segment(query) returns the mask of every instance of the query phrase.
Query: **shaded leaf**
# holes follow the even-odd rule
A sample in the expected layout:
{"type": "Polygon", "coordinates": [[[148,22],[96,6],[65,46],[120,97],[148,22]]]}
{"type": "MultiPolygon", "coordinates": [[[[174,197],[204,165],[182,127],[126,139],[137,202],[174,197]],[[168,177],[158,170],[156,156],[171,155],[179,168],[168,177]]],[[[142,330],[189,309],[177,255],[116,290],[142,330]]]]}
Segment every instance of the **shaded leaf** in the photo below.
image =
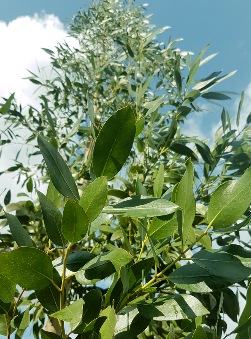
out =
{"type": "Polygon", "coordinates": [[[8,222],[13,238],[16,242],[18,246],[25,246],[32,247],[34,246],[33,242],[28,233],[21,224],[17,217],[8,213],[6,213],[6,218],[8,222]]]}
{"type": "Polygon", "coordinates": [[[62,215],[58,209],[53,203],[50,199],[49,199],[42,193],[38,191],[37,191],[42,211],[44,223],[48,237],[54,243],[59,246],[64,246],[65,242],[65,240],[62,234],[62,215]]]}
{"type": "Polygon", "coordinates": [[[9,252],[0,254],[0,268],[1,274],[22,287],[29,289],[39,289],[43,288],[49,284],[53,277],[53,268],[52,263],[50,257],[40,250],[38,249],[26,247],[21,247],[9,252]]]}
{"type": "MultiPolygon", "coordinates": [[[[35,291],[38,299],[42,306],[49,310],[49,311],[54,312],[58,311],[60,308],[60,296],[61,294],[59,290],[51,283],[50,284],[43,288],[35,291]]],[[[53,280],[56,285],[60,288],[61,288],[61,278],[57,270],[54,267],[53,272],[53,280]]]]}
{"type": "Polygon", "coordinates": [[[96,254],[85,251],[80,251],[76,252],[73,252],[68,254],[66,264],[67,269],[71,270],[71,271],[75,272],[82,268],[84,265],[95,257],[95,255],[96,254]]]}
{"type": "Polygon", "coordinates": [[[109,179],[119,172],[128,157],[132,147],[136,130],[135,123],[135,109],[131,106],[126,106],[115,113],[108,119],[102,128],[98,136],[94,147],[93,156],[93,169],[96,176],[105,176],[109,179]]]}
{"type": "Polygon", "coordinates": [[[4,204],[7,205],[10,203],[11,199],[11,190],[8,190],[4,198],[4,204]]]}
{"type": "Polygon", "coordinates": [[[203,94],[200,96],[206,99],[215,100],[228,100],[232,99],[228,96],[220,92],[208,92],[203,94]]]}
{"type": "Polygon", "coordinates": [[[7,303],[13,301],[15,296],[16,287],[16,283],[12,281],[4,275],[0,274],[0,300],[1,300],[5,303],[7,303]]]}

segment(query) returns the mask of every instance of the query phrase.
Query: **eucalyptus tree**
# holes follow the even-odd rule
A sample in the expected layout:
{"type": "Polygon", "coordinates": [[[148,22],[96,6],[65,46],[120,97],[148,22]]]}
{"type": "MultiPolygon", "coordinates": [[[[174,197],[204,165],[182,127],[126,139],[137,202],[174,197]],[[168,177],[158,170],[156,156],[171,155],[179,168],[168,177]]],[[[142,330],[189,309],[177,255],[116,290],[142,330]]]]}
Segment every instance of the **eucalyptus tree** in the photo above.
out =
{"type": "Polygon", "coordinates": [[[250,147],[249,143],[250,119],[248,115],[244,127],[239,126],[244,94],[242,94],[234,127],[227,110],[222,108],[221,122],[211,147],[203,140],[185,135],[184,128],[187,117],[201,110],[200,106],[203,100],[216,103],[231,98],[225,93],[211,89],[232,74],[213,73],[200,79],[197,71],[215,55],[205,56],[207,47],[195,57],[176,48],[177,40],[163,45],[157,36],[167,28],[155,30],[142,6],[116,0],[104,0],[92,4],[88,11],[77,13],[68,32],[75,42],[73,47],[66,43],[56,46],[55,51],[44,49],[51,57],[51,72],[32,73],[29,80],[38,86],[41,109],[33,107],[23,108],[16,102],[13,94],[1,104],[1,115],[6,127],[1,136],[2,147],[20,140],[19,127],[27,132],[21,135],[29,150],[30,165],[24,166],[17,153],[15,165],[5,170],[17,174],[17,178],[28,191],[14,201],[8,188],[1,211],[1,232],[0,277],[1,333],[9,337],[14,330],[16,338],[21,337],[27,327],[32,328],[34,337],[51,338],[70,338],[75,334],[79,338],[222,338],[227,331],[226,315],[237,323],[234,332],[238,338],[248,337],[250,318],[249,301],[250,297],[249,278],[251,271],[251,252],[241,233],[249,230],[251,190],[250,147]],[[239,319],[239,300],[247,295],[247,303],[239,319]],[[39,189],[42,184],[48,185],[46,195],[39,189]]]}

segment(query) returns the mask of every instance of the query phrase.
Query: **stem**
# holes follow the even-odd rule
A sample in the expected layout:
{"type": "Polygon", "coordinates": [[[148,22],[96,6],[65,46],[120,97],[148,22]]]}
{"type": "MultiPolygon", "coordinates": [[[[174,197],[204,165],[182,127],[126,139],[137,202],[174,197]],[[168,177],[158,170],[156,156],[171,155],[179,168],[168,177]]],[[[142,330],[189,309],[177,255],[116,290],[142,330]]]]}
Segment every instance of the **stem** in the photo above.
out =
{"type": "MultiPolygon", "coordinates": [[[[62,310],[64,308],[65,304],[65,288],[66,272],[66,265],[67,257],[71,248],[72,244],[73,243],[69,243],[66,250],[64,254],[63,264],[62,281],[61,285],[60,304],[60,310],[62,310]]],[[[64,326],[64,321],[62,320],[60,320],[60,325],[62,334],[62,338],[65,339],[66,339],[66,336],[64,326]]]]}
{"type": "Polygon", "coordinates": [[[138,261],[140,261],[141,257],[142,256],[145,245],[148,239],[148,236],[147,233],[143,241],[142,242],[141,250],[138,258],[138,261]]]}
{"type": "MultiPolygon", "coordinates": [[[[144,285],[139,288],[135,291],[134,295],[155,283],[156,283],[157,279],[162,275],[174,265],[179,261],[182,259],[183,255],[187,252],[202,238],[207,234],[214,220],[213,219],[209,225],[208,225],[206,229],[196,240],[196,241],[191,244],[184,250],[183,250],[177,258],[167,266],[160,272],[157,274],[150,280],[144,285]]],[[[163,278],[160,280],[165,280],[166,278],[167,277],[163,278]]]]}
{"type": "Polygon", "coordinates": [[[12,317],[14,318],[17,308],[17,306],[25,290],[25,288],[22,288],[22,289],[18,296],[16,301],[15,302],[13,309],[13,312],[12,317]]]}

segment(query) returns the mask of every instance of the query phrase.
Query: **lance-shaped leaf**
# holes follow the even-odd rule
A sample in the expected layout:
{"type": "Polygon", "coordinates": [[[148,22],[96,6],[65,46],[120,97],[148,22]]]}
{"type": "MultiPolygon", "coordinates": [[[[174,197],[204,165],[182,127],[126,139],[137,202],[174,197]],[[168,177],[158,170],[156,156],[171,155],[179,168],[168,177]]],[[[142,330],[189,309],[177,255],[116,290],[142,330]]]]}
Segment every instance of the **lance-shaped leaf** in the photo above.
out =
{"type": "Polygon", "coordinates": [[[93,169],[96,176],[105,176],[109,179],[111,178],[119,172],[128,157],[132,147],[136,131],[135,120],[135,109],[131,106],[126,106],[115,113],[106,121],[99,134],[96,141],[93,153],[93,169]]]}
{"type": "Polygon", "coordinates": [[[249,284],[249,286],[247,290],[246,299],[246,303],[239,320],[239,323],[237,327],[230,333],[238,333],[236,337],[236,339],[244,339],[249,338],[251,321],[251,284],[249,284]]]}
{"type": "Polygon", "coordinates": [[[213,225],[214,228],[223,228],[231,225],[237,221],[241,217],[248,207],[250,203],[251,199],[251,168],[248,168],[239,180],[234,180],[228,181],[219,186],[213,193],[209,205],[207,215],[207,219],[208,223],[213,225]]]}
{"type": "Polygon", "coordinates": [[[89,221],[87,216],[85,212],[81,206],[73,200],[70,199],[66,202],[63,214],[62,225],[62,232],[65,238],[66,239],[71,242],[75,242],[79,241],[84,238],[86,234],[88,229],[89,221]]]}
{"type": "Polygon", "coordinates": [[[18,246],[25,246],[32,247],[34,246],[33,242],[28,233],[21,224],[17,217],[8,213],[6,213],[6,218],[9,224],[10,230],[12,234],[13,238],[16,242],[18,246]]]}
{"type": "Polygon", "coordinates": [[[29,289],[39,289],[43,288],[48,285],[53,278],[53,268],[52,263],[50,257],[40,250],[38,249],[26,247],[21,247],[9,252],[0,254],[0,270],[1,274],[22,287],[29,289]]]}
{"type": "Polygon", "coordinates": [[[121,202],[117,204],[112,206],[106,207],[103,210],[104,213],[113,214],[123,214],[132,217],[138,218],[151,217],[171,214],[175,212],[179,207],[179,206],[171,202],[164,199],[150,198],[143,198],[136,196],[132,198],[125,199],[121,202]]]}
{"type": "Polygon", "coordinates": [[[251,268],[245,267],[240,260],[236,257],[227,253],[221,252],[211,252],[204,250],[197,252],[191,259],[194,261],[194,264],[188,264],[180,267],[170,274],[169,278],[173,283],[178,284],[179,288],[184,288],[190,291],[199,292],[208,292],[207,288],[214,290],[215,289],[224,288],[242,280],[247,278],[251,273],[251,268]],[[187,286],[191,284],[191,288],[187,286]],[[193,286],[197,284],[196,288],[193,286]]]}
{"type": "Polygon", "coordinates": [[[107,181],[106,177],[100,177],[96,179],[84,190],[83,194],[80,199],[79,203],[80,205],[84,210],[90,222],[94,220],[101,212],[105,205],[107,197],[107,181]]]}
{"type": "Polygon", "coordinates": [[[193,193],[193,189],[194,171],[193,166],[190,159],[186,163],[186,169],[185,173],[177,187],[175,197],[175,201],[178,206],[182,209],[182,235],[181,233],[183,243],[185,244],[191,231],[195,215],[196,209],[196,205],[193,193]]]}
{"type": "Polygon", "coordinates": [[[139,312],[146,317],[152,318],[158,321],[174,320],[187,319],[192,319],[204,315],[209,314],[209,312],[197,298],[191,295],[183,294],[175,295],[164,299],[158,299],[153,303],[147,303],[139,304],[138,307],[139,312]]]}
{"type": "Polygon", "coordinates": [[[74,200],[79,200],[79,195],[77,187],[69,169],[61,156],[58,152],[55,147],[54,147],[42,137],[38,135],[38,144],[41,152],[48,168],[51,179],[55,187],[63,196],[68,197],[74,200]]]}
{"type": "Polygon", "coordinates": [[[70,323],[72,327],[74,327],[78,324],[79,324],[82,318],[82,316],[84,301],[81,297],[80,299],[76,301],[68,306],[67,306],[61,310],[56,312],[50,315],[53,317],[63,321],[68,322],[70,323]]]}
{"type": "Polygon", "coordinates": [[[44,194],[38,191],[37,191],[43,215],[44,223],[48,237],[54,243],[59,246],[64,246],[65,240],[62,234],[61,224],[62,220],[62,216],[60,212],[56,207],[51,200],[47,198],[44,194]]]}
{"type": "Polygon", "coordinates": [[[154,192],[154,196],[158,198],[160,198],[162,194],[164,181],[164,167],[163,163],[161,163],[157,173],[156,177],[154,181],[154,187],[153,185],[154,192]]]}

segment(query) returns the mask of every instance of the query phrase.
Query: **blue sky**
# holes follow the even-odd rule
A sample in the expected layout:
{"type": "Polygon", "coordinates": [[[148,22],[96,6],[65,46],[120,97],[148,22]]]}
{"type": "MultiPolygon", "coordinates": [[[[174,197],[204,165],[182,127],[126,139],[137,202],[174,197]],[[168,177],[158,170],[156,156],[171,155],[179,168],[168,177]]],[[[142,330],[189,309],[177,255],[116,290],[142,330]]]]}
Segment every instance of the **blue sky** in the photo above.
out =
{"type": "MultiPolygon", "coordinates": [[[[151,20],[157,27],[170,26],[172,27],[160,36],[160,40],[167,43],[170,36],[172,40],[179,38],[185,39],[179,45],[180,49],[191,51],[196,54],[208,44],[210,44],[209,54],[214,53],[220,54],[204,67],[205,76],[214,71],[222,70],[226,73],[234,70],[238,71],[233,77],[222,83],[216,88],[220,90],[227,90],[239,93],[246,89],[246,100],[242,112],[247,115],[251,110],[251,22],[250,18],[251,12],[251,0],[245,0],[238,1],[234,0],[148,0],[143,1],[137,0],[137,3],[149,3],[147,14],[153,13],[151,20]]],[[[80,9],[87,10],[91,0],[10,0],[6,1],[2,0],[0,4],[0,97],[7,96],[15,90],[18,98],[25,104],[34,104],[33,87],[26,81],[21,79],[28,75],[27,69],[35,71],[38,66],[45,65],[50,61],[41,51],[41,47],[52,48],[59,41],[63,41],[66,36],[66,29],[73,15],[80,9]]],[[[196,132],[204,125],[211,129],[215,129],[220,116],[201,115],[188,120],[188,126],[196,132]],[[207,124],[203,123],[205,117],[207,124]]],[[[8,154],[9,158],[0,164],[0,170],[12,164],[10,160],[11,154],[15,155],[16,150],[13,148],[8,154]]],[[[234,96],[232,102],[228,104],[229,111],[235,112],[237,104],[237,96],[234,96]]]]}

